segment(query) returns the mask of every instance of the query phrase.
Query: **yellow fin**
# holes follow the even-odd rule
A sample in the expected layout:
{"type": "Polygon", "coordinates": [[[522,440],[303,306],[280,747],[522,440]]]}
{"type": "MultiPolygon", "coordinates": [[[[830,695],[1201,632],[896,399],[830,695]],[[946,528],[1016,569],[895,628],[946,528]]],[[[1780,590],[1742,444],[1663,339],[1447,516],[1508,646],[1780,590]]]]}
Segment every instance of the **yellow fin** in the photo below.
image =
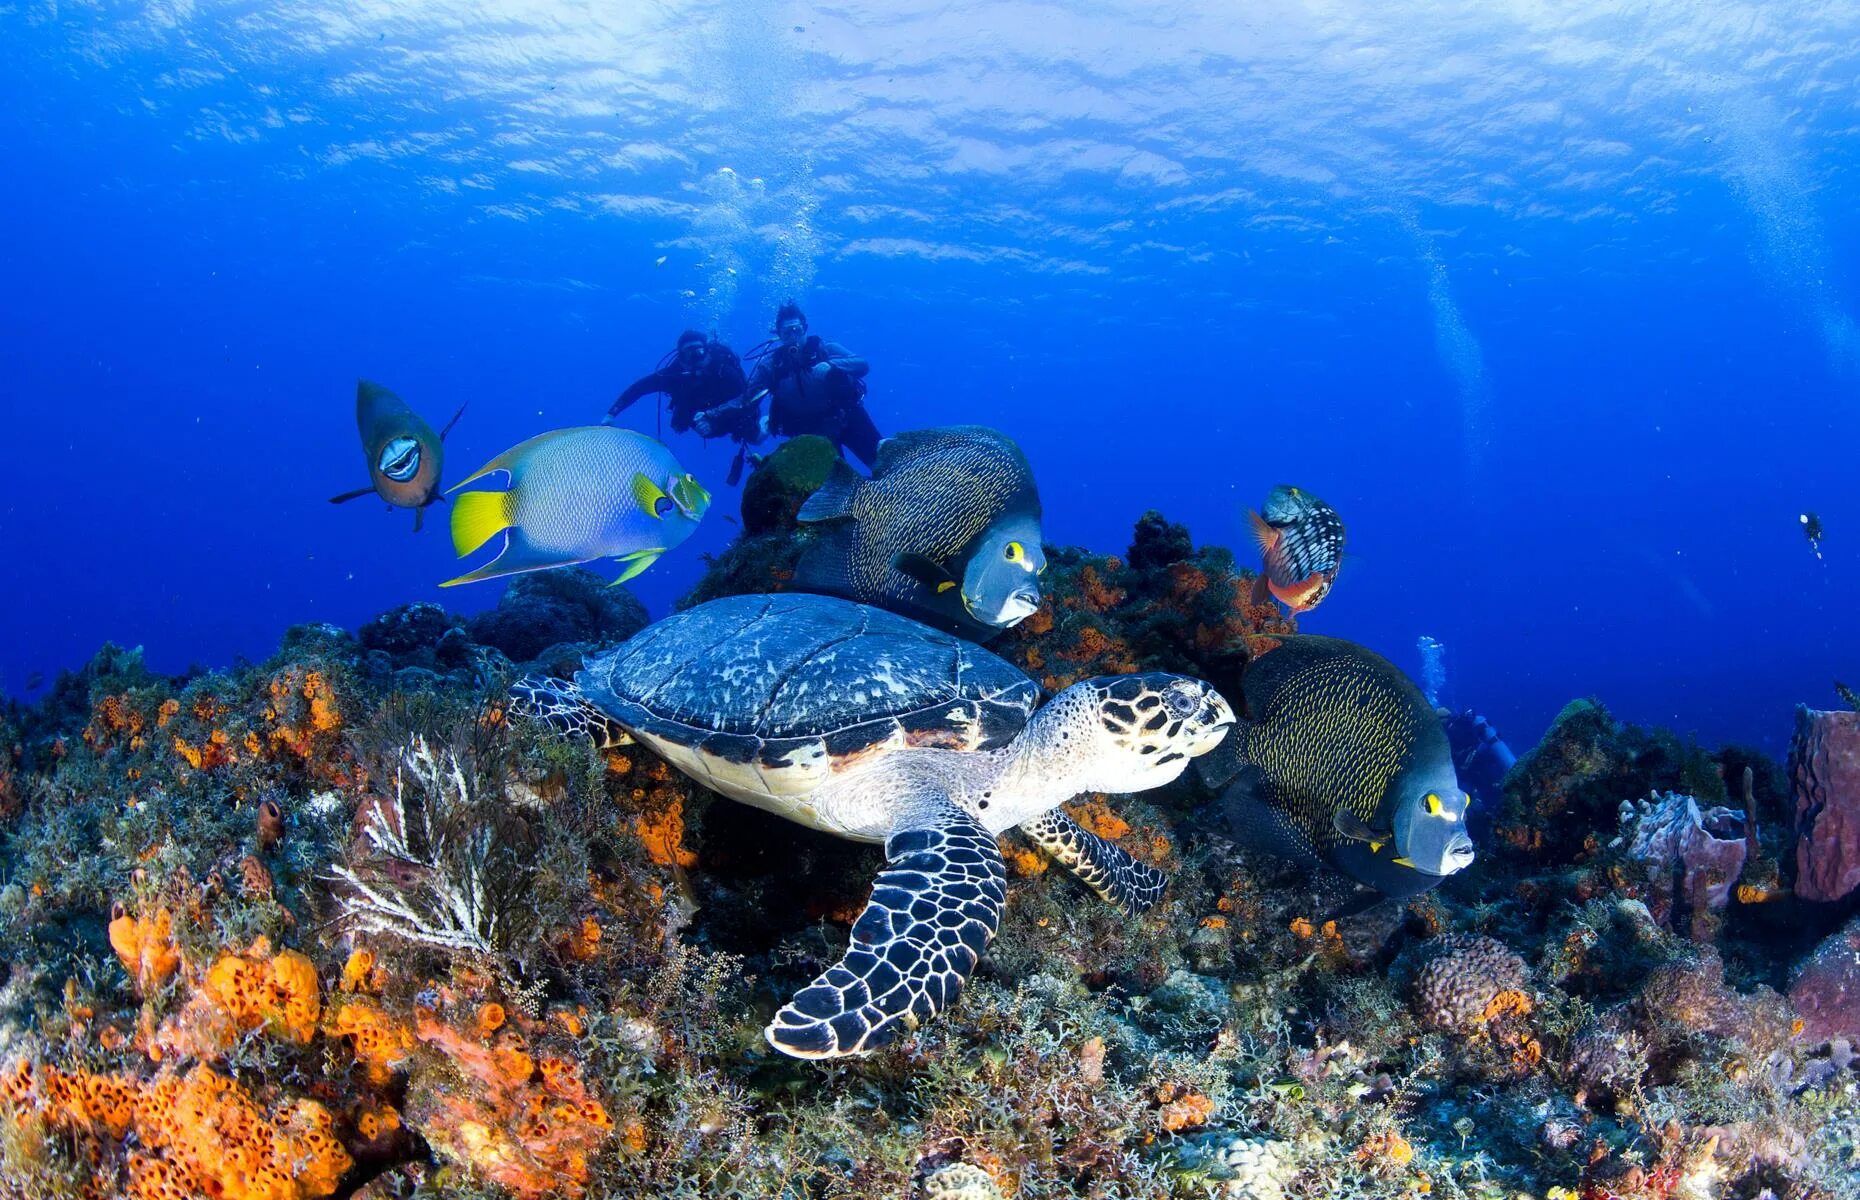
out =
{"type": "Polygon", "coordinates": [[[1382,842],[1372,841],[1368,843],[1368,844],[1372,854],[1379,852],[1382,842]]]}
{"type": "Polygon", "coordinates": [[[937,593],[941,594],[957,586],[956,582],[952,580],[945,580],[936,586],[937,593]]]}
{"type": "Polygon", "coordinates": [[[644,513],[656,519],[663,519],[665,513],[660,506],[663,501],[666,509],[673,507],[670,498],[664,490],[641,473],[635,473],[631,485],[632,495],[644,513]]]}
{"type": "Polygon", "coordinates": [[[511,526],[512,492],[475,491],[456,496],[452,507],[450,525],[455,551],[460,558],[470,555],[497,534],[511,526]]]}
{"type": "Polygon", "coordinates": [[[1410,860],[1404,857],[1399,857],[1390,861],[1395,865],[1410,868],[1414,868],[1415,864],[1410,860]]]}
{"type": "Polygon", "coordinates": [[[664,553],[663,549],[656,548],[634,552],[618,557],[617,561],[628,564],[626,569],[608,586],[617,586],[639,575],[651,566],[664,553]]]}

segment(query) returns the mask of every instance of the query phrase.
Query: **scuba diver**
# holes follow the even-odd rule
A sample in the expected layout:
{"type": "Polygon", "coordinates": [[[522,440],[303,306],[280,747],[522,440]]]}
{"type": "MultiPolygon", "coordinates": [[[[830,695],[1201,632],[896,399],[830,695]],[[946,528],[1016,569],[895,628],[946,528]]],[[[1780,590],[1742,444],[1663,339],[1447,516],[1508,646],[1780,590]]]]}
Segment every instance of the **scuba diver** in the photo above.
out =
{"type": "Polygon", "coordinates": [[[776,343],[762,354],[749,378],[743,399],[695,418],[692,426],[704,437],[730,433],[746,442],[759,441],[768,432],[784,438],[807,434],[825,436],[843,453],[848,449],[869,469],[875,463],[879,434],[863,403],[868,363],[837,344],[807,333],[808,323],[802,310],[791,299],[778,308],[775,325],[776,343]],[[739,431],[745,413],[754,423],[755,435],[744,437],[739,431]],[[770,397],[767,414],[759,413],[763,396],[770,397]]]}
{"type": "Polygon", "coordinates": [[[670,425],[675,434],[695,429],[702,436],[734,436],[747,441],[756,433],[754,420],[712,420],[709,416],[743,395],[746,378],[738,355],[725,344],[693,329],[680,334],[675,349],[662,359],[655,370],[628,386],[614,402],[602,424],[610,424],[641,396],[661,392],[670,398],[670,425]]]}
{"type": "Polygon", "coordinates": [[[1478,803],[1473,810],[1489,818],[1503,798],[1503,780],[1517,760],[1514,753],[1485,717],[1469,709],[1456,711],[1444,703],[1441,697],[1446,685],[1445,646],[1434,638],[1424,635],[1416,641],[1422,664],[1420,689],[1434,709],[1447,734],[1460,784],[1478,803]]]}

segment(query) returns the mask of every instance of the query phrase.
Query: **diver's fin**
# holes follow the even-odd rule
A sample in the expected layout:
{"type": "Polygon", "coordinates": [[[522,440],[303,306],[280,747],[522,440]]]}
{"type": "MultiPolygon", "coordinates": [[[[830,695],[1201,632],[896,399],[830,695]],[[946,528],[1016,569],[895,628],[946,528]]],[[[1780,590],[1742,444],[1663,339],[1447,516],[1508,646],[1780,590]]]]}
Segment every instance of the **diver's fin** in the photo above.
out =
{"type": "MultiPolygon", "coordinates": [[[[644,513],[654,518],[663,520],[675,506],[664,490],[643,474],[636,472],[630,483],[631,495],[644,513]]],[[[633,556],[624,556],[623,561],[633,556]]]]}
{"type": "Polygon", "coordinates": [[[1351,840],[1379,844],[1392,840],[1392,832],[1375,830],[1359,817],[1345,808],[1339,808],[1333,818],[1333,828],[1341,835],[1351,840]]]}
{"type": "Polygon", "coordinates": [[[902,553],[894,557],[892,564],[897,570],[936,592],[941,593],[957,585],[957,581],[942,567],[924,555],[915,553],[902,553]]]}
{"type": "Polygon", "coordinates": [[[330,498],[329,503],[334,504],[340,504],[375,493],[376,489],[371,484],[370,486],[353,490],[330,498]]]}
{"type": "Polygon", "coordinates": [[[1269,552],[1280,538],[1280,531],[1271,525],[1259,512],[1249,509],[1247,515],[1250,533],[1262,555],[1269,552]]]}
{"type": "Polygon", "coordinates": [[[439,438],[442,443],[462,416],[467,406],[462,405],[439,433],[439,438]]]}
{"type": "Polygon", "coordinates": [[[456,555],[464,557],[473,553],[498,533],[510,527],[513,492],[475,491],[457,495],[451,515],[450,525],[456,555]]]}
{"type": "Polygon", "coordinates": [[[652,548],[617,556],[616,561],[627,565],[626,569],[608,585],[617,586],[639,575],[652,566],[665,551],[661,548],[652,548]]]}
{"type": "Polygon", "coordinates": [[[803,503],[797,514],[797,521],[809,523],[834,520],[852,516],[852,503],[858,487],[867,481],[842,460],[836,460],[833,465],[826,481],[803,503]]]}

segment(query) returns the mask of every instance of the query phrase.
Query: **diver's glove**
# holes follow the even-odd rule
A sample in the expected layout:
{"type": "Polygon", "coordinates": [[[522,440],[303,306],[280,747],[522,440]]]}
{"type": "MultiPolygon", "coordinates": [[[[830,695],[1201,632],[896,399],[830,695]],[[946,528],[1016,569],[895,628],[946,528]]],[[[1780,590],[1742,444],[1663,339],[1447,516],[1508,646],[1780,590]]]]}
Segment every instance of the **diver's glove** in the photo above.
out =
{"type": "Polygon", "coordinates": [[[833,369],[831,362],[823,361],[813,365],[810,372],[818,379],[826,379],[830,374],[833,369]]]}
{"type": "Polygon", "coordinates": [[[694,416],[691,423],[691,428],[702,437],[707,438],[713,436],[713,426],[708,413],[699,413],[694,416]]]}

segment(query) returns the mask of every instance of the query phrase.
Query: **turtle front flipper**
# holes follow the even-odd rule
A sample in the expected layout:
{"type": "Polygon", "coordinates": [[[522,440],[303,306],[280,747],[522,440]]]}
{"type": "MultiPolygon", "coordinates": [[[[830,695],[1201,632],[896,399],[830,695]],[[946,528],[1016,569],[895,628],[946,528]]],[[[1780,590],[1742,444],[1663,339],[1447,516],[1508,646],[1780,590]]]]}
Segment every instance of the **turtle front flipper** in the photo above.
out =
{"type": "Polygon", "coordinates": [[[878,877],[868,904],[854,925],[846,955],[783,1006],[764,1034],[776,1049],[799,1058],[823,1058],[862,1054],[884,1046],[951,1004],[999,927],[1005,897],[1006,869],[994,836],[970,815],[945,800],[912,827],[892,834],[886,843],[887,867],[878,877]]]}
{"type": "Polygon", "coordinates": [[[634,741],[625,728],[588,700],[575,683],[541,675],[524,676],[510,687],[508,707],[510,714],[543,726],[562,736],[588,738],[600,751],[630,744],[634,741]]]}
{"type": "Polygon", "coordinates": [[[1022,833],[1068,869],[1100,897],[1133,913],[1143,913],[1161,897],[1168,877],[1155,868],[1138,862],[1118,847],[1083,828],[1060,809],[1056,808],[1018,826],[1022,833]]]}

